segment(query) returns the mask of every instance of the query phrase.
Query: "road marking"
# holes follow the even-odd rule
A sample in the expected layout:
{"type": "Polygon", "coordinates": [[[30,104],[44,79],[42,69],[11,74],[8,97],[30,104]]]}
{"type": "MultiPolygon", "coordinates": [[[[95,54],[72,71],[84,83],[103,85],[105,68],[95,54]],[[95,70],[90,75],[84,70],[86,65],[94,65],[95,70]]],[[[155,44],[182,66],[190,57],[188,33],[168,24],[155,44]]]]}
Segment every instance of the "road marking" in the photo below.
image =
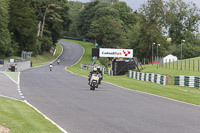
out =
{"type": "MultiPolygon", "coordinates": [[[[25,96],[23,94],[21,89],[20,88],[20,71],[18,74],[18,82],[14,81],[8,74],[4,73],[4,74],[10,78],[13,82],[17,84],[17,88],[18,92],[22,99],[23,100],[19,100],[15,98],[9,97],[4,95],[0,95],[0,97],[2,97],[14,100],[23,102],[34,109],[39,113],[46,119],[52,123],[54,125],[60,130],[64,133],[69,133],[61,127],[45,115],[37,109],[37,108],[32,105],[26,100],[25,101],[25,96]]],[[[3,73],[2,71],[1,73],[3,73]]]]}
{"type": "Polygon", "coordinates": [[[45,119],[46,119],[51,122],[51,123],[57,127],[64,133],[68,133],[68,132],[57,124],[52,120],[45,115],[41,112],[35,107],[32,105],[26,100],[24,100],[24,104],[25,103],[34,109],[39,113],[45,117],[45,119]]]}
{"type": "Polygon", "coordinates": [[[18,84],[19,80],[18,78],[18,82],[17,82],[10,77],[7,73],[3,72],[2,73],[4,74],[12,81],[17,84],[18,84]]]}
{"type": "Polygon", "coordinates": [[[21,101],[21,102],[23,101],[12,97],[11,97],[3,95],[0,94],[0,98],[1,97],[7,98],[12,100],[21,101]]]}

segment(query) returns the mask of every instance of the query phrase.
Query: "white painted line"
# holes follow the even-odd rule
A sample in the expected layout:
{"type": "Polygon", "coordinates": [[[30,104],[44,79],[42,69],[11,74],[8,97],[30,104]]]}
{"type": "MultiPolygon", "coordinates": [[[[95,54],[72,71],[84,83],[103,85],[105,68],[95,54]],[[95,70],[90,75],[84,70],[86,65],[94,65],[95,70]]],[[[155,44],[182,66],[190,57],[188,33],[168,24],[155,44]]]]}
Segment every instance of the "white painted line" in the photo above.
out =
{"type": "Polygon", "coordinates": [[[49,120],[52,124],[59,128],[63,133],[68,133],[68,132],[57,124],[45,115],[41,112],[35,107],[28,102],[29,101],[24,100],[24,104],[25,103],[34,109],[39,113],[45,117],[45,119],[49,120]]]}
{"type": "MultiPolygon", "coordinates": [[[[61,127],[49,118],[41,112],[35,107],[28,102],[27,101],[27,100],[22,101],[34,109],[39,113],[45,117],[45,119],[49,120],[51,123],[57,127],[58,127],[58,129],[62,131],[64,133],[69,133],[66,131],[61,127]]],[[[18,89],[20,92],[18,93],[20,94],[22,99],[25,99],[24,95],[22,94],[24,93],[19,93],[21,92],[20,85],[20,73],[19,71],[18,80],[18,89]]]]}
{"type": "Polygon", "coordinates": [[[13,100],[20,101],[23,102],[21,100],[11,97],[3,95],[0,94],[0,98],[1,97],[7,98],[13,100]]]}
{"type": "Polygon", "coordinates": [[[25,100],[23,101],[19,100],[15,98],[10,97],[2,95],[0,95],[0,97],[7,98],[9,99],[18,101],[23,102],[34,109],[39,113],[46,119],[51,122],[51,123],[57,127],[58,127],[58,129],[62,131],[64,133],[69,133],[61,127],[49,118],[45,115],[32,105],[25,100]]]}
{"type": "Polygon", "coordinates": [[[14,83],[18,84],[18,82],[17,82],[11,78],[7,73],[3,72],[1,73],[4,73],[8,78],[9,76],[9,79],[13,81],[14,83]]]}

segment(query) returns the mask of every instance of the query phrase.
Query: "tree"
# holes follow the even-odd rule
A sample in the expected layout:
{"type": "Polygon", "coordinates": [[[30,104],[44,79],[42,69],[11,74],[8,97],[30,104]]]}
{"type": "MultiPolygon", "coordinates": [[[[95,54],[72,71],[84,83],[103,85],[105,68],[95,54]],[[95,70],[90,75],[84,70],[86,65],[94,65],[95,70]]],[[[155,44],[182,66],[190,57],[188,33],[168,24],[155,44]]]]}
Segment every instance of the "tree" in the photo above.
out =
{"type": "Polygon", "coordinates": [[[36,44],[37,36],[36,38],[37,31],[36,18],[34,10],[31,8],[30,4],[31,3],[26,0],[11,0],[10,3],[10,17],[12,20],[9,24],[9,29],[13,34],[12,40],[13,38],[19,45],[20,52],[24,50],[27,51],[32,51],[35,53],[37,53],[37,48],[35,44],[36,44]]]}
{"type": "Polygon", "coordinates": [[[180,44],[181,40],[184,39],[185,39],[183,33],[184,35],[184,31],[197,32],[198,32],[199,28],[198,27],[198,23],[200,20],[199,11],[197,7],[194,3],[190,2],[192,3],[187,4],[181,0],[170,0],[170,1],[166,3],[166,17],[167,27],[169,30],[168,34],[172,39],[172,43],[179,44],[180,44]]]}
{"type": "Polygon", "coordinates": [[[79,21],[78,19],[79,23],[78,28],[79,28],[81,33],[83,36],[87,34],[89,29],[90,29],[90,26],[94,20],[94,18],[96,14],[96,10],[98,10],[100,8],[106,7],[110,4],[106,3],[103,3],[98,0],[96,0],[91,2],[90,2],[85,6],[83,11],[80,14],[79,21]]]}
{"type": "Polygon", "coordinates": [[[128,46],[128,41],[126,37],[126,35],[123,29],[122,22],[119,20],[117,20],[109,16],[105,17],[102,17],[97,20],[96,20],[91,24],[90,29],[87,35],[89,37],[93,40],[96,40],[101,47],[118,48],[127,48],[128,46]]]}
{"type": "Polygon", "coordinates": [[[35,10],[38,22],[38,35],[41,47],[41,52],[47,51],[48,53],[50,49],[57,41],[62,35],[64,31],[67,31],[71,22],[71,21],[68,14],[69,6],[68,7],[68,2],[64,0],[32,0],[32,6],[35,10]],[[49,43],[44,43],[47,42],[49,43]]]}
{"type": "Polygon", "coordinates": [[[155,42],[157,45],[158,43],[162,44],[160,48],[159,46],[159,56],[162,52],[164,47],[162,46],[165,44],[164,31],[165,18],[163,17],[164,15],[164,10],[163,12],[164,6],[162,0],[149,0],[147,3],[142,5],[142,9],[141,7],[138,14],[135,14],[137,24],[130,26],[129,30],[128,31],[128,37],[130,44],[130,48],[133,48],[136,55],[134,55],[140,58],[147,58],[151,57],[152,53],[151,54],[152,48],[152,44],[155,42]]]}
{"type": "Polygon", "coordinates": [[[84,3],[79,2],[69,1],[69,8],[70,6],[69,13],[69,17],[71,18],[72,22],[69,27],[69,31],[64,34],[71,37],[81,38],[81,34],[79,29],[78,28],[79,20],[79,16],[80,12],[84,9],[83,6],[84,8],[84,3]]]}
{"type": "Polygon", "coordinates": [[[119,2],[119,0],[101,0],[99,1],[106,2],[113,4],[117,2],[119,2]]]}
{"type": "Polygon", "coordinates": [[[9,17],[8,8],[9,10],[9,1],[7,0],[0,0],[0,4],[1,2],[0,7],[0,57],[5,57],[5,55],[9,48],[11,41],[10,34],[8,29],[9,17]]]}
{"type": "Polygon", "coordinates": [[[132,13],[132,9],[125,3],[127,2],[119,1],[121,2],[117,2],[112,5],[113,8],[117,10],[120,17],[120,21],[121,19],[124,23],[126,25],[131,24],[129,23],[130,17],[129,15],[132,13]]]}

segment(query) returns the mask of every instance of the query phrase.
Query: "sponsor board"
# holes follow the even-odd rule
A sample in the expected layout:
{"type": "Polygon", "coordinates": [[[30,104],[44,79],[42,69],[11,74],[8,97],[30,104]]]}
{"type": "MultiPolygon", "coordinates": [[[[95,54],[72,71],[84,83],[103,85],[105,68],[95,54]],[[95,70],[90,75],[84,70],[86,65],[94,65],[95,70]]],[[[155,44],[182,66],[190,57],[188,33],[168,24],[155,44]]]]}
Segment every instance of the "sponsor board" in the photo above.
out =
{"type": "Polygon", "coordinates": [[[133,58],[133,49],[118,49],[104,48],[100,48],[99,53],[99,57],[114,57],[129,58],[133,58]]]}

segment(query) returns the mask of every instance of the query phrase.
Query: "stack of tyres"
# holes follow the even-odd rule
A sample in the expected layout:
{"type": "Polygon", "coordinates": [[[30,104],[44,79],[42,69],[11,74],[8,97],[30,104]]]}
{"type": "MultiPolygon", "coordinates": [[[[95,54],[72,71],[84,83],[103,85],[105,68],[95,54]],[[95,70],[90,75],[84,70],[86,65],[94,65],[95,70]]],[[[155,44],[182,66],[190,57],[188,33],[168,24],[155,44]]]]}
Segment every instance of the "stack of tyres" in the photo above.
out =
{"type": "Polygon", "coordinates": [[[175,76],[174,83],[174,85],[181,85],[179,84],[180,80],[180,76],[175,76]]]}
{"type": "Polygon", "coordinates": [[[157,74],[156,77],[157,78],[156,81],[157,84],[162,84],[160,83],[161,75],[159,74],[157,74]]]}
{"type": "Polygon", "coordinates": [[[189,76],[189,87],[194,87],[195,81],[195,77],[193,76],[189,76]]]}
{"type": "Polygon", "coordinates": [[[200,77],[195,77],[194,81],[195,83],[194,82],[194,87],[200,89],[200,77]]]}
{"type": "Polygon", "coordinates": [[[164,86],[165,82],[165,76],[161,75],[160,78],[160,84],[163,84],[164,86]]]}
{"type": "Polygon", "coordinates": [[[185,86],[185,76],[180,76],[179,86],[180,85],[181,86],[185,86]]]}
{"type": "Polygon", "coordinates": [[[185,76],[184,79],[184,86],[189,86],[189,76],[185,76]]]}
{"type": "Polygon", "coordinates": [[[152,74],[149,74],[148,82],[149,81],[151,81],[152,74]]]}
{"type": "Polygon", "coordinates": [[[154,83],[156,83],[157,79],[157,74],[155,74],[154,77],[154,83]]]}

